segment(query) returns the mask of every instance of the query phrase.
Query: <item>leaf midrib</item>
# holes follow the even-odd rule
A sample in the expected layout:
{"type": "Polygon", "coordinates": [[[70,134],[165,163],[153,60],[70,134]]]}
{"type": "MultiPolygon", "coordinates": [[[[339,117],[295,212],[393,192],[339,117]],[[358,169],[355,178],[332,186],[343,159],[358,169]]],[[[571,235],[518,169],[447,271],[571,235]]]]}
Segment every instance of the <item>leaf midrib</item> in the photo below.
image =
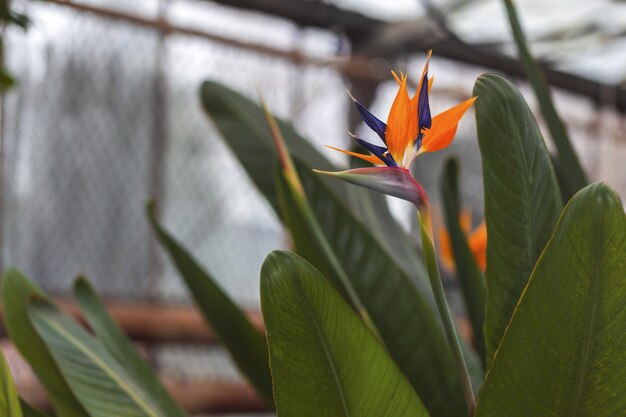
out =
{"type": "Polygon", "coordinates": [[[131,387],[112,370],[96,355],[86,346],[79,341],[56,322],[50,318],[39,313],[39,319],[46,323],[49,327],[67,340],[96,364],[112,379],[116,382],[139,407],[151,417],[159,417],[159,415],[134,392],[131,387]]]}
{"type": "MultiPolygon", "coordinates": [[[[525,212],[530,214],[528,217],[528,230],[536,237],[537,227],[535,216],[533,216],[531,201],[535,201],[534,200],[532,191],[533,187],[527,186],[528,182],[524,181],[524,192],[525,198],[522,198],[525,212]]],[[[521,136],[518,130],[516,132],[515,137],[518,147],[521,151],[523,175],[528,179],[532,178],[532,183],[536,182],[534,176],[531,177],[530,170],[524,149],[521,136]]],[[[532,238],[530,240],[530,249],[529,254],[532,256],[538,257],[537,250],[536,239],[532,238]]],[[[493,126],[504,136],[506,136],[504,130],[498,125],[494,124],[493,126]]],[[[509,108],[508,114],[514,114],[513,109],[509,108]]]]}
{"type": "Polygon", "coordinates": [[[320,324],[308,299],[305,293],[299,278],[296,278],[294,287],[298,296],[302,302],[305,313],[311,321],[314,327],[316,336],[318,337],[319,341],[330,368],[332,376],[336,385],[343,409],[346,417],[351,417],[346,400],[345,395],[334,361],[324,337],[320,324]]]}
{"type": "MultiPolygon", "coordinates": [[[[591,287],[589,291],[592,298],[591,312],[587,317],[585,324],[585,337],[583,341],[582,357],[581,357],[576,375],[576,379],[574,393],[568,416],[574,417],[579,415],[580,406],[583,400],[584,394],[584,389],[588,372],[592,346],[592,338],[595,333],[597,312],[600,299],[598,288],[600,276],[597,272],[599,268],[602,268],[602,264],[598,261],[601,257],[597,249],[603,245],[597,245],[592,243],[592,252],[591,256],[594,261],[595,267],[591,269],[590,273],[591,287]]],[[[595,216],[593,229],[596,239],[590,239],[591,242],[603,242],[604,230],[600,221],[600,216],[595,216]]]]}

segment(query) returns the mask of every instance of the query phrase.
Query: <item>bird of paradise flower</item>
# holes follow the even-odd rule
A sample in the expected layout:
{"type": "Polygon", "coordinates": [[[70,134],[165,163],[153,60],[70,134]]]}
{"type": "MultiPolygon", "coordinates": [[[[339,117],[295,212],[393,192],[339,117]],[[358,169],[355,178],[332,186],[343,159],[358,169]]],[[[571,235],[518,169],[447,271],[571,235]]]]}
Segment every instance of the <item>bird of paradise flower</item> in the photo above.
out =
{"type": "Polygon", "coordinates": [[[415,94],[409,98],[407,87],[407,75],[392,73],[399,86],[399,88],[385,123],[375,116],[354,98],[355,105],[365,124],[379,136],[384,146],[377,145],[353,135],[354,140],[371,154],[365,155],[337,148],[331,148],[375,164],[376,167],[360,168],[337,172],[316,171],[368,189],[406,200],[414,204],[417,208],[425,262],[434,296],[449,344],[454,357],[468,408],[469,415],[473,415],[476,403],[471,382],[459,340],[445,295],[437,263],[428,198],[424,189],[410,173],[410,166],[419,155],[444,149],[450,144],[456,133],[459,121],[478,97],[473,97],[433,117],[431,115],[429,93],[432,82],[427,75],[431,54],[430,50],[415,94]]]}
{"type": "MultiPolygon", "coordinates": [[[[473,97],[433,117],[431,115],[429,94],[433,79],[428,79],[428,71],[431,52],[429,52],[415,95],[410,99],[407,88],[407,78],[405,74],[392,72],[399,88],[389,113],[386,123],[380,120],[353,97],[354,103],[365,124],[379,136],[385,146],[380,146],[353,135],[354,140],[371,154],[367,155],[328,146],[330,148],[373,163],[376,167],[354,169],[340,172],[316,171],[323,174],[334,176],[349,182],[412,202],[420,208],[428,208],[428,200],[425,192],[419,183],[411,176],[409,169],[415,158],[424,153],[437,151],[446,148],[452,141],[457,130],[459,121],[478,97],[473,97]]],[[[421,216],[427,216],[425,211],[421,216]]]]}

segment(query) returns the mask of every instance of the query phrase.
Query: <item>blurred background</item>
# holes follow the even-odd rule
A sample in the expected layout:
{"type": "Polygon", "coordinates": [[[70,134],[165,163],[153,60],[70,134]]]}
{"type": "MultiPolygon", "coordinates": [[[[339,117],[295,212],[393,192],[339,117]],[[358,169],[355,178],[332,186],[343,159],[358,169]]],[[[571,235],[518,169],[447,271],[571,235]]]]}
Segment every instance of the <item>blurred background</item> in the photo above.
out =
{"type": "MultiPolygon", "coordinates": [[[[470,96],[474,80],[485,71],[504,73],[518,84],[534,111],[537,105],[531,89],[527,86],[501,0],[212,0],[150,0],[12,1],[11,8],[30,19],[27,31],[14,24],[3,28],[5,66],[17,82],[2,98],[0,126],[0,267],[17,266],[60,300],[69,296],[75,275],[86,274],[98,291],[124,314],[132,307],[138,316],[164,306],[200,326],[177,274],[158,246],[145,217],[145,203],[152,198],[158,202],[161,221],[221,283],[222,287],[254,316],[259,308],[258,274],[262,262],[269,250],[288,247],[288,239],[268,203],[260,196],[201,107],[198,88],[203,80],[217,81],[256,101],[260,92],[275,113],[294,124],[300,133],[322,149],[323,144],[350,147],[349,130],[369,136],[353,109],[345,88],[384,121],[397,88],[389,70],[404,70],[415,81],[420,74],[427,50],[434,49],[430,72],[436,76],[431,100],[434,114],[470,96]]],[[[624,199],[626,192],[626,3],[618,0],[566,1],[519,0],[515,1],[533,52],[545,67],[558,107],[590,179],[607,181],[624,199]]],[[[201,380],[215,391],[213,397],[193,404],[198,411],[229,412],[255,411],[258,407],[222,349],[202,336],[144,345],[154,364],[175,385],[201,380]]],[[[463,204],[472,208],[475,224],[482,219],[482,177],[473,114],[465,116],[454,144],[445,152],[421,156],[415,168],[436,205],[443,159],[453,154],[461,159],[463,204]]],[[[389,201],[393,212],[408,231],[413,227],[410,209],[399,201],[389,201]]],[[[343,154],[322,150],[335,163],[348,166],[343,154]]]]}

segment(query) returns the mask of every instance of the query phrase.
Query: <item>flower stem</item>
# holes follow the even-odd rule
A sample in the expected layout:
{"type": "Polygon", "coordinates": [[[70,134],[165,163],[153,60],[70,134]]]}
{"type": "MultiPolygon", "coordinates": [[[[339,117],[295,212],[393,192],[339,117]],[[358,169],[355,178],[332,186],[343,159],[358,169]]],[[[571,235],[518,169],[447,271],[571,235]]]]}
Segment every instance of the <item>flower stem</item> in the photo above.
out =
{"type": "Polygon", "coordinates": [[[459,377],[463,390],[468,410],[470,416],[473,416],[476,405],[476,402],[471,381],[462,351],[459,339],[449,307],[446,300],[437,262],[436,254],[432,237],[432,224],[430,218],[430,206],[427,204],[418,208],[418,213],[423,251],[431,286],[441,320],[442,320],[448,343],[454,357],[459,377]]]}

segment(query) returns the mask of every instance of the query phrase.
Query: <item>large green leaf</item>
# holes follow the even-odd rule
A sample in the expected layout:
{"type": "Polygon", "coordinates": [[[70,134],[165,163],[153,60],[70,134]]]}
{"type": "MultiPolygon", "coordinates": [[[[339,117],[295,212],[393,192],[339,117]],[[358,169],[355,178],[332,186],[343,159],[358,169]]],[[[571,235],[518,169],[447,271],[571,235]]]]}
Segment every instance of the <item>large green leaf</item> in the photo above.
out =
{"type": "Polygon", "coordinates": [[[287,252],[272,252],[266,260],[261,271],[261,299],[268,340],[278,417],[324,417],[355,416],[366,417],[427,416],[428,413],[408,382],[373,335],[323,276],[308,263],[295,255],[287,252]]]}
{"type": "MultiPolygon", "coordinates": [[[[204,82],[201,89],[201,97],[204,108],[247,173],[249,177],[275,210],[278,216],[282,215],[279,207],[273,174],[278,158],[275,144],[270,132],[263,110],[256,104],[235,91],[214,82],[204,82]]],[[[349,208],[351,213],[367,224],[370,229],[378,234],[381,242],[398,262],[402,264],[419,287],[428,293],[428,282],[424,268],[415,249],[415,244],[404,232],[392,216],[383,196],[350,186],[339,181],[325,179],[321,181],[335,193],[339,201],[349,208]]],[[[278,125],[291,155],[301,161],[307,168],[332,171],[336,168],[306,140],[299,135],[290,124],[277,119],[278,125]]]]}
{"type": "Polygon", "coordinates": [[[499,75],[482,75],[475,84],[474,92],[479,98],[476,103],[476,115],[478,138],[482,159],[485,200],[485,216],[488,238],[486,279],[487,289],[487,302],[485,322],[485,340],[488,364],[498,346],[517,302],[535,264],[553,230],[562,206],[559,191],[546,147],[533,115],[518,90],[508,81],[499,75]]]}
{"type": "Polygon", "coordinates": [[[516,43],[520,57],[529,81],[533,89],[558,153],[555,159],[555,168],[562,187],[561,191],[566,202],[574,193],[588,184],[587,178],[569,139],[567,130],[557,111],[552,99],[549,86],[542,69],[532,55],[528,46],[512,0],[503,0],[505,5],[514,39],[516,43]]]}
{"type": "Polygon", "coordinates": [[[28,309],[31,322],[39,335],[46,344],[72,390],[85,408],[91,417],[168,417],[149,397],[142,387],[132,379],[123,366],[116,362],[100,342],[89,335],[81,326],[48,302],[41,299],[33,299],[28,309]]]}
{"type": "Polygon", "coordinates": [[[459,223],[460,207],[458,184],[459,162],[455,159],[449,159],[446,164],[441,184],[441,189],[445,219],[455,262],[456,271],[465,305],[472,327],[474,339],[474,344],[484,360],[486,354],[485,349],[483,332],[486,298],[484,277],[476,262],[467,242],[466,237],[459,223]]]}
{"type": "Polygon", "coordinates": [[[9,367],[1,350],[0,351],[0,415],[4,417],[21,417],[23,416],[18,395],[17,394],[12,376],[9,367]]]}
{"type": "Polygon", "coordinates": [[[160,242],[167,251],[180,273],[196,304],[205,318],[229,352],[239,368],[269,405],[273,405],[271,377],[269,368],[267,348],[265,338],[249,321],[245,315],[212,278],[187,251],[182,248],[161,226],[156,219],[153,205],[149,205],[148,210],[148,217],[160,242]]]}
{"type": "Polygon", "coordinates": [[[606,184],[593,184],[577,193],[564,210],[553,236],[539,259],[494,359],[478,405],[477,417],[505,416],[510,417],[544,416],[549,417],[613,417],[626,416],[626,216],[616,194],[606,184]]]}
{"type": "MultiPolygon", "coordinates": [[[[405,271],[361,222],[354,218],[349,211],[320,180],[319,176],[304,167],[295,159],[301,180],[308,192],[309,202],[318,216],[317,220],[357,295],[367,311],[390,354],[407,377],[433,416],[463,415],[466,408],[451,351],[447,344],[437,317],[429,304],[417,289],[405,271]]],[[[281,195],[287,196],[284,200],[285,218],[294,220],[290,231],[298,252],[317,267],[332,274],[333,268],[328,259],[322,256],[325,251],[320,246],[320,242],[302,220],[307,216],[287,188],[281,195]]],[[[279,187],[285,183],[278,181],[279,187]]]]}
{"type": "Polygon", "coordinates": [[[54,407],[58,414],[64,417],[83,417],[87,414],[72,392],[47,348],[33,327],[28,317],[27,309],[31,298],[45,296],[40,288],[18,271],[14,269],[8,269],[5,274],[2,285],[2,297],[5,323],[9,336],[26,361],[28,361],[38,378],[44,386],[54,407]]]}
{"type": "Polygon", "coordinates": [[[84,278],[78,278],[74,285],[74,292],[82,313],[89,325],[96,335],[103,346],[117,363],[121,365],[134,381],[141,385],[152,402],[169,417],[185,417],[186,414],[171,397],[167,391],[160,382],[157,375],[136,350],[121,330],[110,317],[102,303],[89,284],[84,278]]]}

